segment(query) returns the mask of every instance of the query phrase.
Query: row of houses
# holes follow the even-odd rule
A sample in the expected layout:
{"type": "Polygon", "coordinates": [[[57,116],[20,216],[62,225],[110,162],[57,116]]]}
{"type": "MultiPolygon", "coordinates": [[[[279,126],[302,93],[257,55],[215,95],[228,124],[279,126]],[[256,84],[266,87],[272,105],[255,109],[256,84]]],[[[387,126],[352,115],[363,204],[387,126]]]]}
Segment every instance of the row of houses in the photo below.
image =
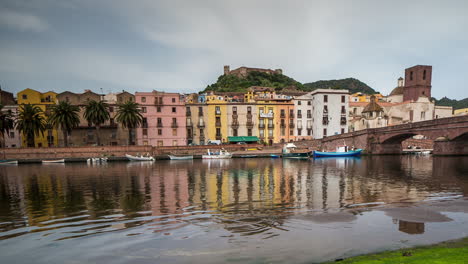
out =
{"type": "MultiPolygon", "coordinates": [[[[406,84],[403,78],[398,79],[398,85],[389,96],[376,95],[350,94],[347,90],[327,89],[318,89],[308,93],[294,90],[284,90],[277,93],[274,88],[254,86],[249,88],[246,93],[227,92],[223,93],[189,94],[170,93],[158,91],[129,93],[124,91],[120,93],[98,94],[86,89],[83,93],[63,92],[58,94],[51,91],[42,93],[29,88],[17,93],[17,104],[2,104],[14,114],[18,114],[18,105],[30,103],[39,106],[47,114],[50,107],[62,100],[81,107],[80,118],[80,125],[72,131],[69,140],[70,145],[75,146],[95,145],[97,137],[95,128],[89,124],[83,116],[85,106],[89,100],[103,100],[109,104],[110,120],[101,126],[100,136],[102,145],[126,145],[129,141],[129,132],[114,120],[119,104],[129,101],[133,101],[139,104],[143,118],[142,125],[130,133],[131,143],[139,145],[166,146],[203,145],[210,143],[262,142],[268,144],[314,139],[363,129],[387,126],[451,116],[453,108],[436,106],[430,99],[432,67],[418,65],[405,70],[406,84]]],[[[36,147],[50,147],[63,145],[63,134],[50,126],[46,133],[36,138],[36,147]]],[[[5,137],[5,146],[10,147],[26,146],[26,141],[15,131],[11,131],[9,137],[5,137]]]]}

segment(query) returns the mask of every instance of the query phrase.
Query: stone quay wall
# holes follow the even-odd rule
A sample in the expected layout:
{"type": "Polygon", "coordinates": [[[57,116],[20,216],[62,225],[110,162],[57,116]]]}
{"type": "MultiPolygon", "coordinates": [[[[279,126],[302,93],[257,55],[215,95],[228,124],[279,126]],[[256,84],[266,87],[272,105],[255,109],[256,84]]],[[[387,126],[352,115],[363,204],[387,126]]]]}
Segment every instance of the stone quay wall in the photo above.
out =
{"type": "Polygon", "coordinates": [[[180,154],[201,155],[206,153],[207,149],[214,150],[223,148],[230,152],[258,148],[263,146],[259,144],[249,144],[247,145],[224,145],[194,146],[158,147],[150,146],[97,146],[57,148],[4,148],[0,149],[0,159],[50,159],[73,158],[78,158],[101,157],[106,156],[123,157],[127,154],[133,155],[140,154],[144,154],[148,153],[153,156],[172,154],[180,154]]]}

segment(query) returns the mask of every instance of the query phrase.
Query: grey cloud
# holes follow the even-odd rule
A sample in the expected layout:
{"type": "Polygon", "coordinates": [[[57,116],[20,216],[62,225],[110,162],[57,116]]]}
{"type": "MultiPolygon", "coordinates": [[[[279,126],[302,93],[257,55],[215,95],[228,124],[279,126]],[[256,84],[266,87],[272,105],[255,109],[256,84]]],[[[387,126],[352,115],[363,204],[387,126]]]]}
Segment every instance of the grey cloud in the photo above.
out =
{"type": "Polygon", "coordinates": [[[18,12],[6,9],[0,9],[0,25],[13,29],[21,31],[43,32],[49,28],[49,25],[42,19],[36,16],[30,14],[18,12]]]}

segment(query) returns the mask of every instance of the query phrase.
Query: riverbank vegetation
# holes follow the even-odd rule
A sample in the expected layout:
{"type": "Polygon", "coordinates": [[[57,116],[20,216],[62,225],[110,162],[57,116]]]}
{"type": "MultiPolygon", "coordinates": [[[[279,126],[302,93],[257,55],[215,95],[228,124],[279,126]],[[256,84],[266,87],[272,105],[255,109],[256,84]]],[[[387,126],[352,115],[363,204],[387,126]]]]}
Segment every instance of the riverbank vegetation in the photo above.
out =
{"type": "Polygon", "coordinates": [[[405,263],[412,264],[423,264],[436,263],[440,264],[444,263],[457,264],[466,264],[468,260],[468,237],[460,240],[445,242],[431,246],[425,246],[406,249],[402,249],[394,251],[390,251],[374,254],[359,256],[346,259],[333,261],[327,263],[338,263],[343,264],[347,263],[360,264],[369,264],[367,263],[378,264],[382,263],[389,264],[405,263]]]}

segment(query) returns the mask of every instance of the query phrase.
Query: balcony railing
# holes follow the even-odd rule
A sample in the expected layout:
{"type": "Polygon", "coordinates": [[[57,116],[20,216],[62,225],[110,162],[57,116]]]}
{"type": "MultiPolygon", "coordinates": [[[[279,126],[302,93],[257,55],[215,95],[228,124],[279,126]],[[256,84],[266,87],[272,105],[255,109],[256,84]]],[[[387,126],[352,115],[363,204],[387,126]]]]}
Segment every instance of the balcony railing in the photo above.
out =
{"type": "Polygon", "coordinates": [[[171,128],[178,128],[178,124],[176,123],[171,123],[171,128]]]}
{"type": "Polygon", "coordinates": [[[268,128],[274,128],[274,124],[268,124],[268,128]]]}
{"type": "Polygon", "coordinates": [[[191,112],[189,110],[187,113],[186,111],[186,116],[189,116],[187,117],[191,116],[191,112]]]}
{"type": "Polygon", "coordinates": [[[231,125],[231,127],[235,129],[239,128],[239,122],[233,122],[231,125]]]}
{"type": "Polygon", "coordinates": [[[296,127],[295,126],[295,124],[293,123],[289,123],[289,127],[292,128],[296,127]]]}
{"type": "Polygon", "coordinates": [[[198,123],[198,127],[200,128],[204,128],[205,126],[205,124],[203,123],[198,123]]]}
{"type": "Polygon", "coordinates": [[[265,128],[265,124],[264,123],[260,123],[259,126],[259,128],[265,128]]]}
{"type": "Polygon", "coordinates": [[[246,125],[248,129],[249,128],[253,128],[254,124],[252,121],[247,121],[246,125]]]}
{"type": "Polygon", "coordinates": [[[302,118],[302,114],[298,114],[297,117],[298,118],[302,118]]]}

